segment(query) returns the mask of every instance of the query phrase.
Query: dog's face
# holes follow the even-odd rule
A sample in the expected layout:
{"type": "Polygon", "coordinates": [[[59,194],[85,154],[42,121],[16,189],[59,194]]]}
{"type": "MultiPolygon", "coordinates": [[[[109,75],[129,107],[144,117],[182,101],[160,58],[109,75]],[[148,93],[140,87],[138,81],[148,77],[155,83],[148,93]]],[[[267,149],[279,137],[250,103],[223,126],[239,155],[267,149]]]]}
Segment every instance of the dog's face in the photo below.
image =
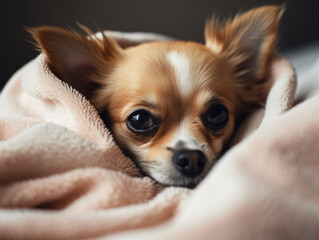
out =
{"type": "Polygon", "coordinates": [[[178,185],[196,184],[207,172],[220,154],[232,134],[239,105],[235,104],[238,100],[231,83],[234,79],[231,75],[231,66],[227,65],[227,60],[213,53],[205,46],[195,43],[173,42],[171,43],[153,43],[145,44],[129,49],[125,52],[120,64],[111,75],[112,82],[105,91],[100,90],[93,101],[101,111],[107,111],[111,120],[111,128],[117,142],[135,158],[143,171],[162,183],[178,185]],[[108,103],[101,105],[97,103],[108,103]]]}
{"type": "Polygon", "coordinates": [[[102,39],[82,36],[74,32],[56,28],[45,27],[33,30],[33,34],[42,49],[46,54],[52,70],[62,79],[77,89],[89,99],[102,115],[106,115],[111,130],[119,146],[134,159],[143,172],[163,184],[183,186],[194,186],[203,178],[221,154],[231,137],[241,115],[257,103],[262,103],[265,99],[262,91],[276,36],[277,24],[281,14],[280,7],[264,7],[246,13],[236,18],[222,29],[218,29],[215,21],[211,20],[206,26],[206,45],[190,42],[160,42],[146,43],[124,49],[112,38],[104,35],[102,39]]]}

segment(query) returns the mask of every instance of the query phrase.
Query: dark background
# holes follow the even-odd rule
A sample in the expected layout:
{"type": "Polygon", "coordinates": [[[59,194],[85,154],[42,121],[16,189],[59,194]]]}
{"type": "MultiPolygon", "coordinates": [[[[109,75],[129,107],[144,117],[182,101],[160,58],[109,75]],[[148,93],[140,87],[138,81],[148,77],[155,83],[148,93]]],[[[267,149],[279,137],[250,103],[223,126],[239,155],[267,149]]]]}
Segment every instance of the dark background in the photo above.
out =
{"type": "Polygon", "coordinates": [[[68,26],[78,29],[75,22],[77,21],[95,30],[96,24],[103,29],[126,31],[145,31],[166,34],[184,40],[189,40],[203,42],[203,30],[205,21],[213,12],[224,18],[229,17],[240,11],[267,4],[287,4],[287,10],[281,22],[279,47],[282,51],[319,41],[319,1],[313,0],[291,0],[287,1],[267,0],[103,0],[58,0],[54,1],[44,0],[0,0],[0,20],[2,33],[0,39],[1,52],[0,57],[1,66],[0,77],[0,90],[12,74],[23,65],[38,54],[30,42],[31,38],[23,27],[32,27],[44,25],[68,26]]]}

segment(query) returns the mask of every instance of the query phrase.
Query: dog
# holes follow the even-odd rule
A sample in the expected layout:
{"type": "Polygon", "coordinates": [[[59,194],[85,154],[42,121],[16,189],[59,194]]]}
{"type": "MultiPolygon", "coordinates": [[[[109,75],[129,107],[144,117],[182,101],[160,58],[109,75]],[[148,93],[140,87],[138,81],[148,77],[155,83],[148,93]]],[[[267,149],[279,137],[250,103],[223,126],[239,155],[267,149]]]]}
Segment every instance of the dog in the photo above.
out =
{"type": "Polygon", "coordinates": [[[205,44],[181,41],[144,43],[133,47],[123,48],[110,36],[102,32],[102,37],[98,38],[87,28],[82,26],[86,34],[82,35],[74,31],[56,27],[40,27],[32,29],[31,32],[39,48],[45,53],[49,67],[54,74],[80,92],[93,104],[105,121],[116,141],[125,154],[133,159],[142,172],[162,184],[175,186],[194,187],[201,181],[224,151],[242,117],[257,106],[265,104],[265,91],[267,74],[272,56],[274,55],[278,24],[284,8],[277,6],[265,6],[245,12],[222,24],[214,17],[207,21],[205,28],[205,44]]]}

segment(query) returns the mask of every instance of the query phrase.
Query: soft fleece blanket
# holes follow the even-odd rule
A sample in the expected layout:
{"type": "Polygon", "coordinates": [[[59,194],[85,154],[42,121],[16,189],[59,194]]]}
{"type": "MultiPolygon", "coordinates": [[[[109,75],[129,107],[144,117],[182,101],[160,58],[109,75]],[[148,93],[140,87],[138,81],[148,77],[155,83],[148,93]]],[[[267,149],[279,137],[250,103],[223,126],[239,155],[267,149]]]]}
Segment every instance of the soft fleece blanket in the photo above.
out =
{"type": "MultiPolygon", "coordinates": [[[[296,81],[294,70],[286,59],[279,56],[274,58],[269,76],[269,93],[265,109],[260,109],[248,116],[239,129],[229,150],[195,190],[173,187],[161,187],[148,177],[143,177],[130,159],[126,158],[120,151],[92,105],[78,92],[55,77],[48,69],[45,56],[41,54],[14,75],[0,94],[0,239],[188,239],[319,239],[319,97],[315,96],[290,110],[293,103],[296,81]]],[[[144,41],[169,40],[162,36],[146,34],[127,34],[115,33],[122,46],[134,45],[144,41]]]]}

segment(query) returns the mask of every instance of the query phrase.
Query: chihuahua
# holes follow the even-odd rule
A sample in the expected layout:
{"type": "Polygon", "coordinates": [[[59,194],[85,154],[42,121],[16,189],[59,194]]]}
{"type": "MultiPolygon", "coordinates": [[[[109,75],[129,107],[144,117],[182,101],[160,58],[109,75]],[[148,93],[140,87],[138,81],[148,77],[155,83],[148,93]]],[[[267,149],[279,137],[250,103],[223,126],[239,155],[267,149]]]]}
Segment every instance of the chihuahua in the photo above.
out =
{"type": "Polygon", "coordinates": [[[82,35],[74,31],[55,27],[41,27],[32,29],[31,32],[41,50],[45,53],[49,67],[54,74],[84,95],[94,106],[107,124],[120,148],[135,161],[143,173],[165,185],[192,187],[197,185],[208,172],[225,149],[243,115],[265,102],[266,97],[265,92],[267,73],[274,50],[277,32],[277,26],[283,12],[281,7],[273,6],[265,6],[248,11],[221,25],[214,17],[207,21],[205,28],[205,45],[199,43],[178,41],[168,42],[151,42],[125,48],[121,47],[112,37],[102,32],[102,38],[97,38],[87,27],[81,26],[86,33],[82,35]]]}

